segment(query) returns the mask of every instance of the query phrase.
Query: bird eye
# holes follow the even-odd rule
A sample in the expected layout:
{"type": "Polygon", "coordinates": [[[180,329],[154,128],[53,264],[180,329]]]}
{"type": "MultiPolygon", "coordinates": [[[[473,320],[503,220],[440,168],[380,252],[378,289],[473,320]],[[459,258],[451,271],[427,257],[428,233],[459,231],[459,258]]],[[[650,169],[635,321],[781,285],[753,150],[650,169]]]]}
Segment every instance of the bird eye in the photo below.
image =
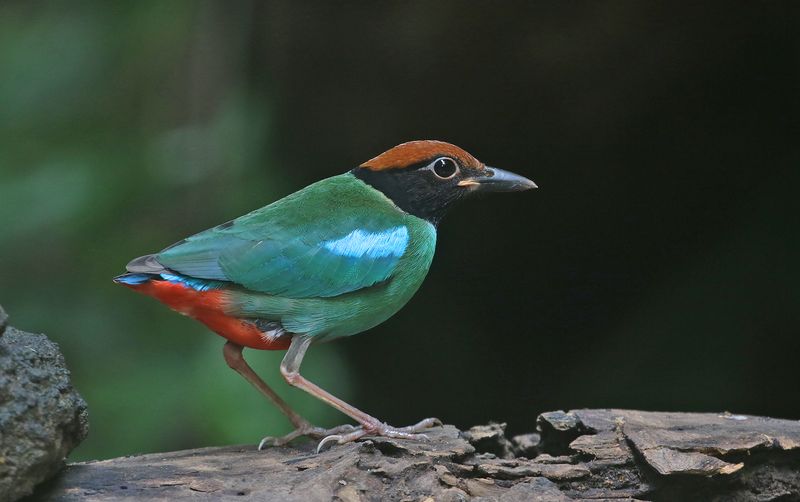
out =
{"type": "Polygon", "coordinates": [[[446,157],[436,159],[431,165],[431,168],[435,175],[443,179],[447,179],[451,178],[456,174],[458,167],[454,160],[446,157]]]}

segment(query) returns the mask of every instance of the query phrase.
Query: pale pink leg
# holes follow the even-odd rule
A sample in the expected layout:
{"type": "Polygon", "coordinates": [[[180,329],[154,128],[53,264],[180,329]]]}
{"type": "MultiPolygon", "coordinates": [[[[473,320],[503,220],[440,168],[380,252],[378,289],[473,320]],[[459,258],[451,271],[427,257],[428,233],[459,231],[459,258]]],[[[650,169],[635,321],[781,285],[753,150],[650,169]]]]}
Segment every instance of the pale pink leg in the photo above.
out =
{"type": "Polygon", "coordinates": [[[286,416],[295,428],[295,430],[284,436],[278,438],[266,437],[261,440],[258,449],[262,449],[265,445],[281,446],[299,437],[305,436],[320,439],[335,433],[352,432],[355,428],[351,426],[342,426],[332,429],[324,429],[314,426],[304,418],[297,413],[260,378],[249,365],[243,357],[243,347],[232,342],[227,342],[223,349],[223,354],[228,365],[247,380],[286,416]]]}
{"type": "Polygon", "coordinates": [[[359,423],[360,427],[353,431],[345,434],[335,434],[325,437],[318,445],[318,452],[327,443],[334,441],[340,444],[356,440],[368,435],[390,437],[395,438],[424,440],[428,437],[416,433],[441,423],[438,419],[430,418],[408,427],[396,428],[390,426],[334,396],[306,379],[298,372],[306,351],[311,343],[311,338],[300,335],[295,335],[280,367],[282,375],[289,384],[307,392],[352,418],[359,423]]]}

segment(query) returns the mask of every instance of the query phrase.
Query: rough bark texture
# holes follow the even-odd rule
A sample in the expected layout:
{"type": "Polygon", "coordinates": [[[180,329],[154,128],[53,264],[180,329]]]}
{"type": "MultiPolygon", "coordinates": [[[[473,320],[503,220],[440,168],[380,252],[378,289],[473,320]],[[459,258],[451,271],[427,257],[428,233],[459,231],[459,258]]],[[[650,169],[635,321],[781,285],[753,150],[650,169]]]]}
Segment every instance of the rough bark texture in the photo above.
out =
{"type": "Polygon", "coordinates": [[[623,500],[800,501],[800,422],[729,414],[660,413],[622,410],[578,410],[542,414],[538,420],[539,432],[506,439],[503,425],[477,426],[463,433],[451,426],[432,429],[426,442],[372,438],[359,443],[340,445],[316,455],[309,443],[257,452],[253,446],[213,448],[123,458],[70,465],[64,474],[37,493],[41,500],[108,500],[125,499],[194,500],[245,499],[295,501],[427,500],[446,501],[471,500],[526,501],[623,500]]]}
{"type": "Polygon", "coordinates": [[[0,307],[0,501],[14,500],[32,492],[35,485],[63,468],[65,456],[86,436],[88,428],[86,403],[72,386],[64,360],[56,344],[43,335],[26,333],[6,325],[7,316],[0,307]]]}

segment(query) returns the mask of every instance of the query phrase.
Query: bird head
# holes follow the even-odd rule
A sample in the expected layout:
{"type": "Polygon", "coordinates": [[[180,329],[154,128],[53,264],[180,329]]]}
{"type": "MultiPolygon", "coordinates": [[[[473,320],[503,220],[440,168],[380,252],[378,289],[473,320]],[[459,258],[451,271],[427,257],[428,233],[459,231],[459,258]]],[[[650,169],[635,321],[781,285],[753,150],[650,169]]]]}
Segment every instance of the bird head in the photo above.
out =
{"type": "Polygon", "coordinates": [[[533,181],[513,173],[496,168],[487,166],[459,147],[445,142],[430,140],[405,142],[365,162],[352,171],[355,176],[383,193],[404,211],[437,224],[448,208],[455,202],[471,194],[481,192],[501,192],[520,191],[538,187],[533,181]]]}

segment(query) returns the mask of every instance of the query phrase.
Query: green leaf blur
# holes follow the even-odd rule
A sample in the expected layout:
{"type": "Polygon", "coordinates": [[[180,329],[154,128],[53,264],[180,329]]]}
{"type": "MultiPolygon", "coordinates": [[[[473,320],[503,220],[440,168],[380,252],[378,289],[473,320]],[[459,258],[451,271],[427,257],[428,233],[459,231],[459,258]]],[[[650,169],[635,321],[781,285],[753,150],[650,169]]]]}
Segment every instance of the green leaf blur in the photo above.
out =
{"type": "MultiPolygon", "coordinates": [[[[241,60],[219,65],[217,51],[236,48],[237,40],[217,40],[213,32],[189,29],[197,13],[192,2],[147,2],[50,7],[20,4],[0,6],[0,138],[0,212],[4,226],[0,236],[0,301],[23,329],[48,333],[63,349],[76,385],[90,404],[90,436],[71,457],[76,460],[220,444],[257,442],[263,435],[289,432],[288,422],[223,362],[222,340],[197,323],[111,282],[131,257],[160,249],[179,238],[247,211],[284,195],[286,172],[270,170],[269,89],[251,90],[242,79],[241,60]]],[[[343,419],[327,406],[284,385],[277,370],[282,353],[247,351],[246,356],[267,381],[315,423],[333,425],[343,419]]],[[[304,371],[346,398],[350,391],[349,376],[334,346],[314,350],[304,371]]]]}

